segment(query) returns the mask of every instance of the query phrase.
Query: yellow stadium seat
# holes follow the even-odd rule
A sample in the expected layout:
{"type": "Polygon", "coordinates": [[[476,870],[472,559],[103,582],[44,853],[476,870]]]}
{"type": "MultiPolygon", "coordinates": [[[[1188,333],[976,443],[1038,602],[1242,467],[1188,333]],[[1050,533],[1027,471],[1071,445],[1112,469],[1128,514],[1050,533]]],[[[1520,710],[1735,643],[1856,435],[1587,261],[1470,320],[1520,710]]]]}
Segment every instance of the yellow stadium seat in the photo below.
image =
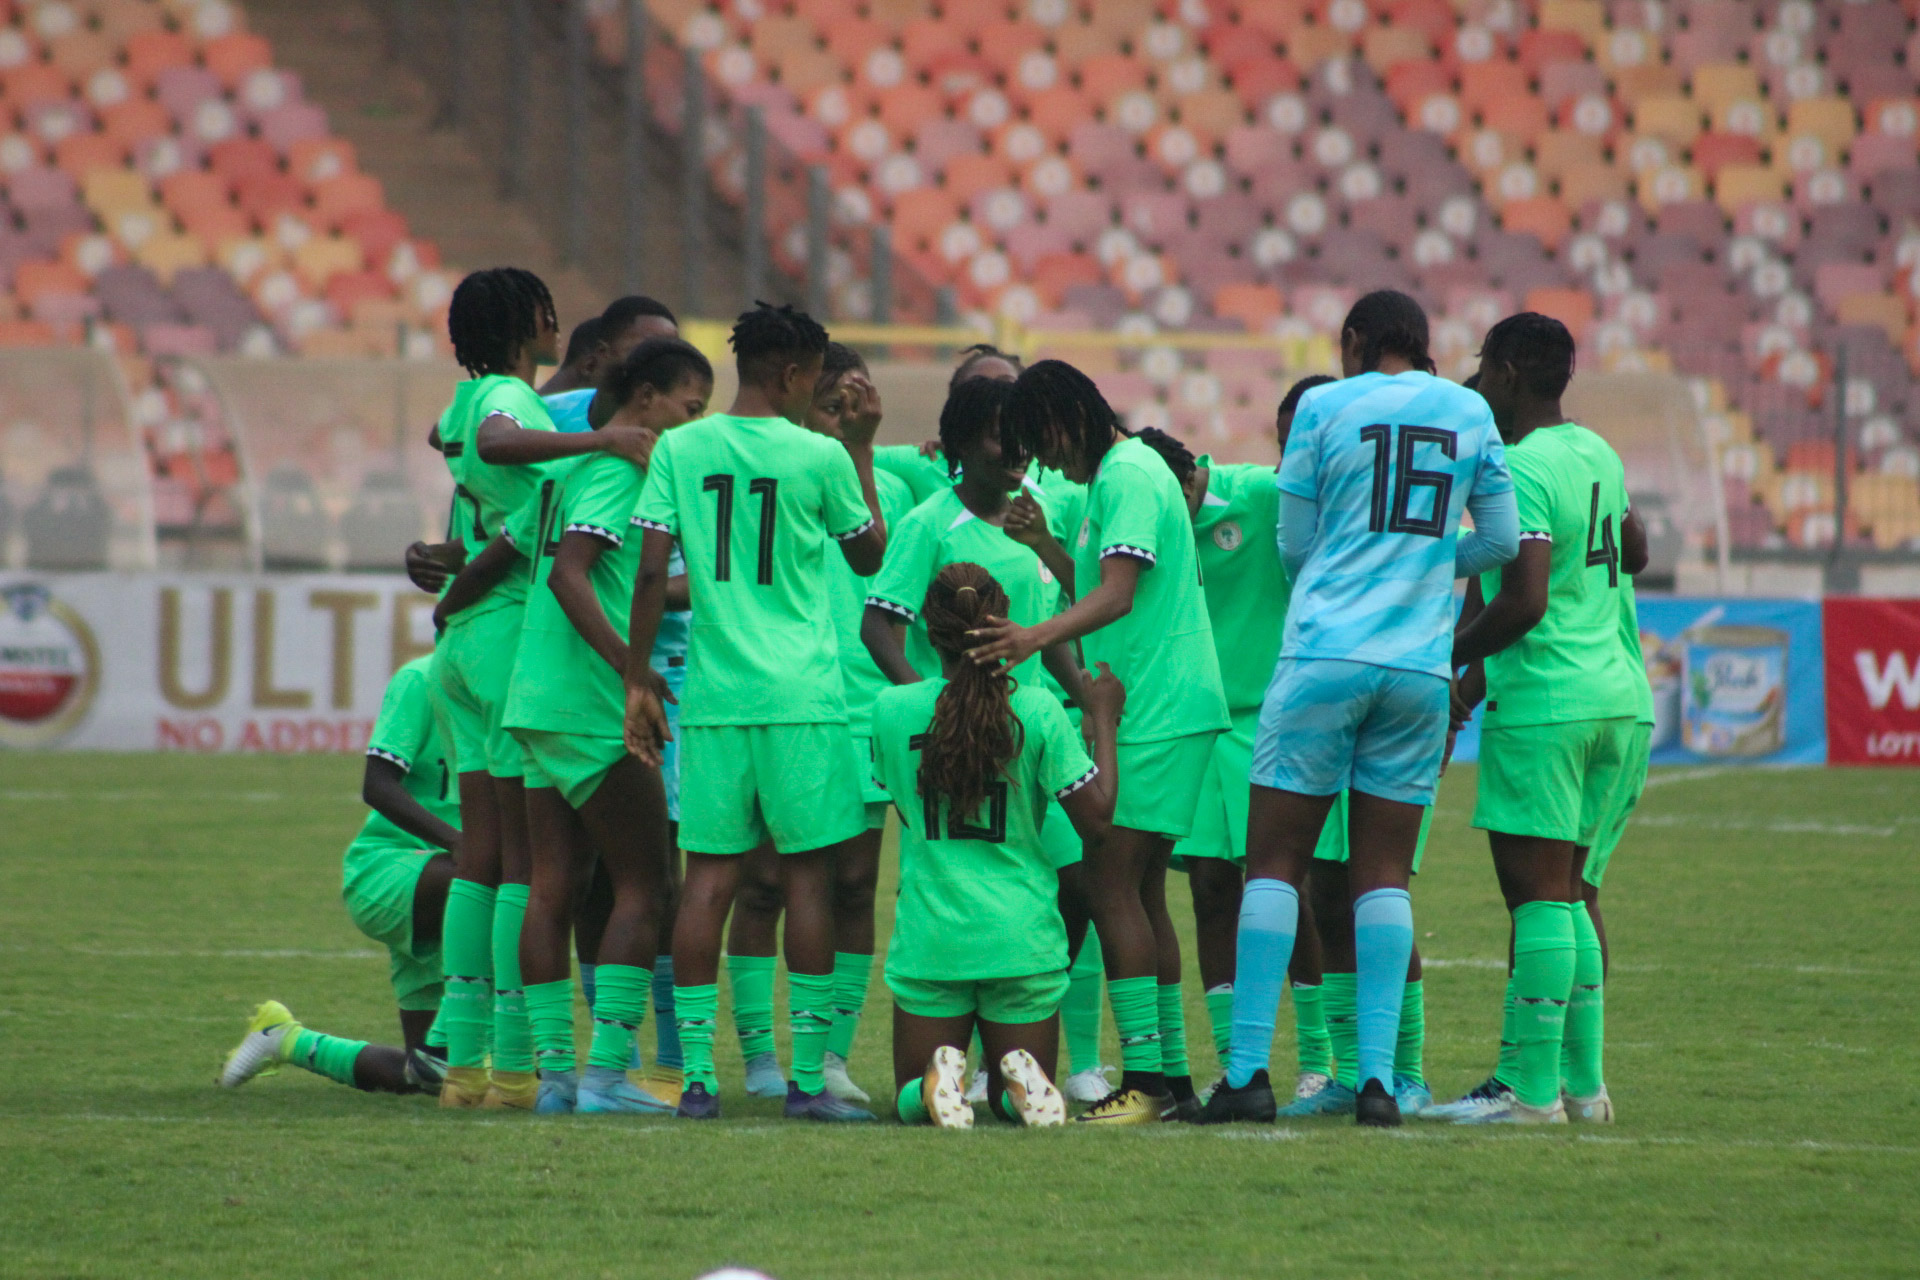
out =
{"type": "Polygon", "coordinates": [[[1905,299],[1889,294],[1857,294],[1839,298],[1834,309],[1841,324],[1878,326],[1886,332],[1890,342],[1897,347],[1901,342],[1909,326],[1909,318],[1905,299]]]}
{"type": "Polygon", "coordinates": [[[1363,53],[1370,66],[1383,76],[1388,68],[1401,61],[1424,61],[1432,58],[1432,47],[1425,32],[1413,27],[1387,26],[1370,28],[1362,38],[1363,53]]]}
{"type": "Polygon", "coordinates": [[[293,265],[296,272],[309,287],[318,291],[335,275],[341,272],[361,270],[363,263],[363,251],[358,241],[347,237],[317,236],[302,245],[293,253],[293,265]]]}
{"type": "Polygon", "coordinates": [[[1535,141],[1535,167],[1545,177],[1556,180],[1577,166],[1604,164],[1604,151],[1599,138],[1569,130],[1550,130],[1535,141]]]}
{"type": "Polygon", "coordinates": [[[1720,168],[1715,183],[1714,198],[1724,212],[1731,214],[1747,204],[1777,202],[1786,198],[1786,181],[1781,172],[1767,165],[1747,165],[1733,164],[1720,168]]]}
{"type": "Polygon", "coordinates": [[[1568,168],[1559,178],[1559,189],[1561,197],[1568,207],[1578,209],[1593,201],[1621,199],[1628,194],[1629,176],[1625,170],[1608,164],[1577,164],[1568,168]]]}
{"type": "Polygon", "coordinates": [[[83,197],[88,207],[104,219],[118,214],[148,209],[154,205],[153,193],[145,177],[133,169],[97,169],[85,175],[82,186],[83,197]]]}
{"type": "Polygon", "coordinates": [[[1853,104],[1845,98],[1827,97],[1802,99],[1790,105],[1787,117],[1787,132],[1789,136],[1811,135],[1820,138],[1826,145],[1831,155],[1836,157],[1845,149],[1857,132],[1858,124],[1853,104]]]}
{"type": "Polygon", "coordinates": [[[1641,99],[1631,106],[1633,126],[1637,134],[1661,137],[1680,147],[1689,146],[1701,132],[1702,122],[1700,106],[1693,99],[1676,95],[1659,95],[1641,99]]]}
{"type": "Polygon", "coordinates": [[[133,253],[135,260],[147,267],[164,282],[170,283],[175,273],[183,269],[205,266],[208,262],[208,247],[196,236],[161,231],[146,239],[133,253]]]}
{"type": "Polygon", "coordinates": [[[1598,0],[1543,0],[1539,7],[1538,27],[1543,30],[1569,30],[1581,35],[1592,45],[1602,43],[1609,34],[1604,6],[1598,0]]]}
{"type": "Polygon", "coordinates": [[[1698,65],[1692,73],[1691,90],[1693,98],[1704,110],[1715,115],[1728,103],[1739,100],[1758,100],[1764,98],[1755,70],[1747,64],[1732,63],[1698,65]]]}

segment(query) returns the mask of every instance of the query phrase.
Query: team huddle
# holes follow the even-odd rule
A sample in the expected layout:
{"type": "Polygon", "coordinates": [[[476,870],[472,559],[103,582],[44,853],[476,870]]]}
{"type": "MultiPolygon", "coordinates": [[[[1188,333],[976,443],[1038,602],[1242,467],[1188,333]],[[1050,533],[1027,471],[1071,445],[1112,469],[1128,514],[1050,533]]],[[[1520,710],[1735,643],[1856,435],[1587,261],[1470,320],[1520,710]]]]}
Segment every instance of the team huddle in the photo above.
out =
{"type": "Polygon", "coordinates": [[[971,348],[954,371],[935,443],[876,448],[883,407],[863,360],[802,312],[762,305],[741,316],[730,337],[740,389],[726,412],[709,412],[714,370],[659,302],[625,297],[575,330],[562,357],[552,299],[536,276],[508,267],[467,276],[448,314],[462,381],[431,435],[456,485],[447,542],[408,548],[409,575],[439,596],[436,651],[395,672],[367,747],[364,796],[372,812],[344,858],[343,897],[356,927],[388,948],[403,1043],[382,1046],[308,1030],[277,1000],[262,1004],[220,1077],[231,1088],[287,1062],[364,1090],[437,1093],[442,1107],[717,1118],[721,965],[749,1095],[783,1099],[788,1118],[836,1123],[876,1119],[849,1066],[878,951],[893,1006],[893,1112],[903,1122],[970,1128],[977,1110],[1020,1125],[1269,1122],[1280,1116],[1345,1115],[1382,1127],[1412,1115],[1468,1124],[1612,1120],[1602,1067],[1606,957],[1598,886],[1644,785],[1652,717],[1632,591],[1647,550],[1615,451],[1560,411],[1575,345],[1560,322],[1527,312],[1493,326],[1468,386],[1434,376],[1424,313],[1406,294],[1380,290],[1354,304],[1341,333],[1342,378],[1305,378],[1279,404],[1280,466],[1214,463],[1160,430],[1127,431],[1091,379],[1069,364],[971,348]],[[1513,926],[1498,1066],[1461,1100],[1436,1106],[1422,1072],[1425,1006],[1410,894],[1454,735],[1484,702],[1477,808],[1513,926]],[[1199,972],[1221,1076],[1195,1090],[1182,997],[1184,955],[1166,900],[1169,871],[1189,876],[1199,972]],[[898,828],[899,884],[891,937],[875,939],[875,897],[889,812],[898,828]],[[1269,1072],[1280,1002],[1290,988],[1299,1050],[1294,1089],[1278,1099],[1269,1072]],[[776,950],[788,971],[790,1059],[782,1066],[773,1038],[776,950]],[[1108,1009],[1121,1052],[1119,1080],[1099,1060],[1108,1009]],[[576,970],[592,1026],[583,1064],[575,1032],[576,970]]]}

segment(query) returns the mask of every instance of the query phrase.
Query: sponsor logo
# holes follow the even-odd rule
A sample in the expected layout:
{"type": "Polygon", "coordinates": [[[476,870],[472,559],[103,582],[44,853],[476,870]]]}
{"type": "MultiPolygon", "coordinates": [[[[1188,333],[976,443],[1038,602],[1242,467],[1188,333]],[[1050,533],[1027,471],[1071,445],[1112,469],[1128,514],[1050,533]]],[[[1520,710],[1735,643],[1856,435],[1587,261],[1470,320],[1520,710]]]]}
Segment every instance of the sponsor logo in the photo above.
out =
{"type": "Polygon", "coordinates": [[[1877,711],[1885,710],[1897,692],[1901,707],[1908,711],[1920,710],[1920,656],[1910,664],[1904,652],[1895,651],[1887,654],[1883,664],[1872,650],[1861,649],[1854,653],[1855,666],[1870,707],[1877,711]]]}
{"type": "Polygon", "coordinates": [[[56,741],[78,726],[92,704],[100,681],[100,655],[94,635],[80,615],[57,599],[43,584],[25,583],[0,589],[0,747],[35,747],[56,741]]]}

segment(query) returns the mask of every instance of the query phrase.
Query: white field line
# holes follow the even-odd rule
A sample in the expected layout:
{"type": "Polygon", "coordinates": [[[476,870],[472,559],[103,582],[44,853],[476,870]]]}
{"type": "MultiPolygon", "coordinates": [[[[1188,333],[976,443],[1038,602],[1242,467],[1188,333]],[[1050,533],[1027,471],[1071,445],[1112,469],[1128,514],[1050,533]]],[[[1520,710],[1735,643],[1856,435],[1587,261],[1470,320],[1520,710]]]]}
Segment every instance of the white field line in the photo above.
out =
{"type": "Polygon", "coordinates": [[[1703,817],[1696,815],[1636,815],[1631,821],[1634,826],[1671,828],[1686,827],[1730,831],[1755,831],[1780,834],[1804,834],[1850,836],[1893,837],[1897,832],[1897,825],[1869,825],[1781,819],[1763,820],[1703,817]]]}
{"type": "Polygon", "coordinates": [[[284,793],[273,791],[179,791],[133,790],[76,792],[71,791],[0,789],[0,801],[67,803],[149,803],[166,801],[276,803],[288,799],[284,793]]]}
{"type": "Polygon", "coordinates": [[[1643,788],[1648,789],[1716,777],[1732,771],[1733,766],[1712,766],[1685,769],[1648,775],[1643,788]]]}

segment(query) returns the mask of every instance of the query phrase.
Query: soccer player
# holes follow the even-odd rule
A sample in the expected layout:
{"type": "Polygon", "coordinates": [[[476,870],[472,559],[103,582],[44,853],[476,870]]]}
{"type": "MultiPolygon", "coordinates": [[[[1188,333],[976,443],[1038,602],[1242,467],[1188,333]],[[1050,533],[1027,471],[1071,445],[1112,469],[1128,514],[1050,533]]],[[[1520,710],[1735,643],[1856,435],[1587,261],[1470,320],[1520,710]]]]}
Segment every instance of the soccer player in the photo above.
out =
{"type": "Polygon", "coordinates": [[[686,1085],[677,1113],[696,1120],[720,1114],[712,1052],[722,931],[740,880],[742,856],[769,838],[783,857],[794,1076],[785,1106],[788,1117],[827,1121],[872,1120],[872,1115],[824,1090],[825,1042],[833,1020],[833,868],[868,828],[835,640],[827,613],[830,587],[824,562],[834,542],[855,573],[868,577],[880,567],[886,540],[869,447],[835,441],[801,427],[820,376],[828,339],[821,325],[790,307],[759,306],[739,318],[732,335],[741,386],[731,410],[668,433],[654,451],[638,517],[646,531],[632,612],[626,722],[628,745],[644,762],[657,764],[667,732],[664,683],[639,656],[653,643],[665,605],[669,550],[677,537],[685,555],[694,620],[681,729],[683,886],[674,939],[677,1012],[684,1052],[686,1085]]]}
{"type": "MultiPolygon", "coordinates": [[[[448,988],[443,1002],[450,1066],[440,1103],[449,1107],[479,1107],[493,1090],[498,1105],[532,1106],[536,1085],[522,999],[510,987],[495,1009],[495,951],[516,950],[529,870],[520,749],[500,722],[529,584],[524,560],[448,626],[433,656],[438,695],[452,729],[464,831],[445,914],[443,960],[448,988]],[[487,1071],[491,1035],[494,1078],[487,1071]]],[[[447,321],[457,360],[473,376],[460,384],[436,428],[455,487],[452,531],[465,542],[468,560],[479,554],[537,487],[540,464],[604,450],[643,463],[653,435],[629,427],[571,436],[558,434],[531,383],[538,365],[553,360],[557,325],[549,293],[538,277],[517,268],[501,268],[469,274],[454,291],[447,321]]]]}
{"type": "Polygon", "coordinates": [[[977,1025],[989,1074],[988,1093],[998,1114],[1031,1126],[1063,1124],[1066,1104],[1051,1082],[1058,1050],[1057,1008],[1068,984],[1066,934],[1056,902],[1055,866],[1039,830],[1051,804],[1060,804],[1082,838],[1097,844],[1113,812],[1117,723],[1126,694],[1106,668],[1082,690],[1083,724],[1098,760],[1090,760],[1059,701],[1044,689],[1018,684],[1009,668],[968,662],[969,633],[991,618],[1008,618],[1013,606],[1001,584],[980,565],[956,561],[939,568],[918,611],[941,662],[942,676],[883,691],[873,712],[876,781],[891,795],[902,823],[900,894],[885,976],[894,997],[895,1110],[902,1121],[968,1129],[974,1120],[964,1086],[965,1048],[977,1025]]]}
{"type": "Polygon", "coordinates": [[[1085,514],[1071,540],[1079,599],[1065,611],[1029,627],[1007,618],[982,626],[973,661],[1017,665],[1051,645],[1078,639],[1089,662],[1106,662],[1126,686],[1131,709],[1118,730],[1119,787],[1111,830],[1088,854],[1087,882],[1107,968],[1109,993],[1124,1057],[1120,1087],[1080,1117],[1081,1124],[1151,1123],[1184,1104],[1197,1111],[1185,1049],[1179,946],[1165,902],[1165,875],[1173,842],[1189,834],[1214,737],[1230,725],[1202,591],[1188,507],[1172,472],[1149,446],[1129,436],[1091,379],[1067,363],[1047,359],[1023,371],[1001,418],[1003,439],[1088,488],[1085,514]]]}
{"type": "MultiPolygon", "coordinates": [[[[918,445],[895,445],[875,448],[875,468],[892,474],[908,485],[916,505],[947,490],[953,482],[947,461],[936,440],[918,445]]],[[[950,377],[949,394],[963,382],[976,378],[986,378],[1011,383],[1023,369],[1019,357],[1001,351],[992,345],[982,343],[966,348],[950,377]]]]}
{"type": "MultiPolygon", "coordinates": [[[[1455,668],[1483,662],[1486,700],[1474,825],[1487,830],[1499,883],[1512,918],[1512,955],[1504,1059],[1489,1081],[1437,1116],[1467,1123],[1563,1123],[1562,1050],[1579,964],[1574,904],[1580,901],[1578,857],[1644,777],[1644,757],[1635,760],[1637,720],[1649,701],[1644,668],[1622,641],[1622,548],[1630,518],[1622,462],[1600,436],[1566,419],[1559,400],[1574,370],[1575,341],[1560,320],[1524,312],[1494,325],[1482,345],[1479,386],[1504,441],[1518,504],[1519,554],[1479,584],[1486,605],[1461,624],[1452,648],[1455,668]]],[[[1594,1080],[1587,1106],[1606,1106],[1603,1088],[1594,1080]]],[[[1591,945],[1595,970],[1600,958],[1597,936],[1591,945]]]]}
{"type": "MultiPolygon", "coordinates": [[[[601,315],[582,322],[571,334],[563,364],[540,389],[556,428],[563,432],[584,432],[594,427],[588,414],[603,375],[619,366],[637,345],[652,338],[680,336],[675,315],[665,304],[644,295],[629,295],[612,301],[601,315]]],[[[610,405],[604,412],[601,421],[612,412],[610,405]]]]}
{"type": "Polygon", "coordinates": [[[1263,703],[1251,774],[1247,876],[1238,930],[1232,1032],[1227,1079],[1208,1104],[1262,1120],[1274,1114],[1265,1066],[1298,921],[1299,894],[1329,810],[1350,787],[1350,878],[1357,952],[1359,1124],[1398,1125],[1390,1073],[1414,931],[1407,885],[1423,812],[1431,804],[1448,737],[1452,578],[1504,564],[1514,551],[1513,501],[1502,449],[1484,400],[1432,374],[1426,317],[1414,299],[1391,290],[1360,298],[1345,318],[1341,342],[1344,381],[1305,393],[1280,468],[1279,551],[1295,585],[1276,669],[1263,703]],[[1461,539],[1458,533],[1462,508],[1472,510],[1476,531],[1461,539]]]}
{"type": "Polygon", "coordinates": [[[243,1039],[226,1060],[219,1083],[231,1089],[286,1062],[362,1090],[401,1093],[437,1090],[445,1071],[445,1042],[434,1026],[442,995],[441,952],[442,918],[460,835],[452,770],[431,702],[430,655],[402,665],[389,683],[367,747],[362,797],[372,811],[344,857],[342,895],[350,916],[362,933],[387,947],[403,1042],[401,1047],[375,1045],[307,1030],[277,999],[260,1004],[243,1039]]]}

